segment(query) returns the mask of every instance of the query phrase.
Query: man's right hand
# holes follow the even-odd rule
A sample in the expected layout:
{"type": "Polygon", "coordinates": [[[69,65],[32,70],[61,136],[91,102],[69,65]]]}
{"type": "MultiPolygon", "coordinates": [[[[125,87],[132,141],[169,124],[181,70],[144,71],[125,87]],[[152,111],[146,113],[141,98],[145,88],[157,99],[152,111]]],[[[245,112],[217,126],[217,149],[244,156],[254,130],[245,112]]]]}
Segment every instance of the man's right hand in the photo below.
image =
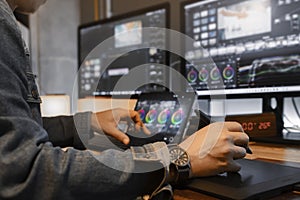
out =
{"type": "Polygon", "coordinates": [[[242,158],[246,156],[246,152],[245,147],[248,147],[249,138],[247,134],[245,134],[240,124],[236,122],[217,122],[209,125],[199,130],[189,137],[179,145],[186,150],[189,155],[191,163],[191,170],[190,177],[196,177],[216,175],[220,173],[227,172],[236,172],[240,170],[240,165],[233,160],[242,158]]]}

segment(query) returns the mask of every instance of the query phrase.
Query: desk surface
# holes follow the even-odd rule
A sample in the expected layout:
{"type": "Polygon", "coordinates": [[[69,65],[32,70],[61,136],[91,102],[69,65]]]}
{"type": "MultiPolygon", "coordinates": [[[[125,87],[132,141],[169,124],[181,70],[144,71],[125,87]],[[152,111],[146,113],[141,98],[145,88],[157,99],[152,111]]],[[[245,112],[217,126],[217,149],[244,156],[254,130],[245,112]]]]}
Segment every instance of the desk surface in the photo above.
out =
{"type": "MultiPolygon", "coordinates": [[[[295,145],[283,145],[277,144],[261,143],[251,142],[250,147],[254,153],[246,156],[247,159],[258,160],[262,160],[270,162],[278,163],[286,165],[300,168],[300,147],[295,145]]],[[[174,200],[199,200],[197,199],[206,200],[216,200],[216,198],[203,194],[189,190],[180,190],[176,189],[174,196],[174,200]]],[[[300,199],[300,193],[295,191],[293,192],[284,193],[278,196],[271,198],[271,200],[281,200],[286,199],[293,200],[300,199]]]]}

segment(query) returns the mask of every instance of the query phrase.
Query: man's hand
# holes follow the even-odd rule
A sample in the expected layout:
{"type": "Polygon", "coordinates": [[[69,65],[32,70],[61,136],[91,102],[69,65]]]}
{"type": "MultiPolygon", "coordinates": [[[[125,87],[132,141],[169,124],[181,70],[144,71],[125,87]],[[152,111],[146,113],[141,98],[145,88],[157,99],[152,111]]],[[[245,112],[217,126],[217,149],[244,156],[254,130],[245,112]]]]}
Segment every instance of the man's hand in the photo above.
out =
{"type": "Polygon", "coordinates": [[[245,148],[248,144],[249,138],[247,134],[245,134],[240,124],[235,122],[216,122],[218,123],[213,123],[201,129],[188,138],[179,145],[186,150],[190,157],[191,163],[191,172],[190,177],[195,177],[216,175],[223,172],[236,172],[240,170],[240,165],[233,160],[242,158],[246,156],[246,152],[245,148]]]}
{"type": "Polygon", "coordinates": [[[144,133],[149,134],[150,134],[149,130],[145,127],[141,119],[140,118],[139,113],[133,110],[129,110],[120,108],[116,108],[116,109],[109,110],[92,114],[92,127],[97,131],[102,131],[106,134],[113,136],[113,137],[127,145],[129,142],[129,137],[124,133],[118,129],[118,124],[121,119],[126,120],[132,120],[135,124],[135,128],[138,132],[142,127],[144,133]]]}

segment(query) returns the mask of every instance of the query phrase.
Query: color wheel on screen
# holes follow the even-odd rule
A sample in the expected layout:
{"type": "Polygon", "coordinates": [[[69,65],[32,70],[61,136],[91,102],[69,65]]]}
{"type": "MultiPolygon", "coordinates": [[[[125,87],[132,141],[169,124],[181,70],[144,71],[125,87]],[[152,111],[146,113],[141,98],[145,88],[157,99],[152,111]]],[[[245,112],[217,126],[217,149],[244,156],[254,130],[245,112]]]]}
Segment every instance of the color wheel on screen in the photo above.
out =
{"type": "Polygon", "coordinates": [[[223,77],[226,79],[232,79],[234,75],[234,70],[231,66],[227,66],[223,71],[223,77]]]}
{"type": "Polygon", "coordinates": [[[172,124],[177,125],[181,123],[183,119],[184,115],[183,111],[181,110],[183,109],[180,109],[174,113],[173,114],[171,118],[171,120],[172,124]]]}
{"type": "Polygon", "coordinates": [[[153,123],[156,119],[157,115],[157,111],[155,110],[150,110],[147,114],[145,118],[145,122],[148,123],[153,123]]]}
{"type": "Polygon", "coordinates": [[[191,82],[191,83],[196,81],[197,77],[197,72],[193,70],[189,72],[187,76],[188,81],[191,82]]]}
{"type": "Polygon", "coordinates": [[[209,72],[204,68],[203,68],[199,71],[199,75],[198,76],[200,81],[207,81],[209,77],[209,72]]]}
{"type": "Polygon", "coordinates": [[[168,120],[170,117],[170,113],[169,109],[164,109],[166,110],[161,111],[158,116],[158,120],[157,118],[158,123],[163,124],[165,124],[168,120]]]}

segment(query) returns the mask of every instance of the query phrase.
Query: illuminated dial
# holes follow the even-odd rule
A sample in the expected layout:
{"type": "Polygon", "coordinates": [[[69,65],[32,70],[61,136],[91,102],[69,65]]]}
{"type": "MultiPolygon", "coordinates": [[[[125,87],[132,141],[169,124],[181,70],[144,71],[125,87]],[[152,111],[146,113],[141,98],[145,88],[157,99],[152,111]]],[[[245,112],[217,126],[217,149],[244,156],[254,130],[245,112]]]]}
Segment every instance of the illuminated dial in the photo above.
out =
{"type": "Polygon", "coordinates": [[[229,65],[226,66],[228,67],[224,68],[223,73],[223,77],[228,80],[233,78],[234,74],[234,69],[229,65]]]}
{"type": "Polygon", "coordinates": [[[165,124],[168,120],[170,117],[170,111],[168,109],[164,109],[166,110],[161,111],[158,116],[158,120],[157,118],[158,123],[163,124],[165,124]]]}
{"type": "Polygon", "coordinates": [[[191,70],[187,75],[187,78],[190,83],[192,83],[196,81],[197,77],[197,72],[195,70],[191,70]]]}
{"type": "Polygon", "coordinates": [[[146,123],[153,123],[156,119],[157,115],[157,111],[155,110],[150,110],[147,114],[145,118],[146,123]]]}
{"type": "Polygon", "coordinates": [[[171,120],[172,124],[177,125],[181,123],[184,117],[184,114],[182,109],[177,110],[175,113],[174,112],[171,118],[171,120]]]}
{"type": "Polygon", "coordinates": [[[211,79],[215,81],[220,79],[220,72],[218,68],[216,67],[215,67],[211,70],[210,75],[211,79]]]}
{"type": "Polygon", "coordinates": [[[199,76],[198,76],[200,81],[204,81],[203,82],[208,80],[209,76],[209,72],[204,68],[202,68],[199,72],[199,76]]]}

